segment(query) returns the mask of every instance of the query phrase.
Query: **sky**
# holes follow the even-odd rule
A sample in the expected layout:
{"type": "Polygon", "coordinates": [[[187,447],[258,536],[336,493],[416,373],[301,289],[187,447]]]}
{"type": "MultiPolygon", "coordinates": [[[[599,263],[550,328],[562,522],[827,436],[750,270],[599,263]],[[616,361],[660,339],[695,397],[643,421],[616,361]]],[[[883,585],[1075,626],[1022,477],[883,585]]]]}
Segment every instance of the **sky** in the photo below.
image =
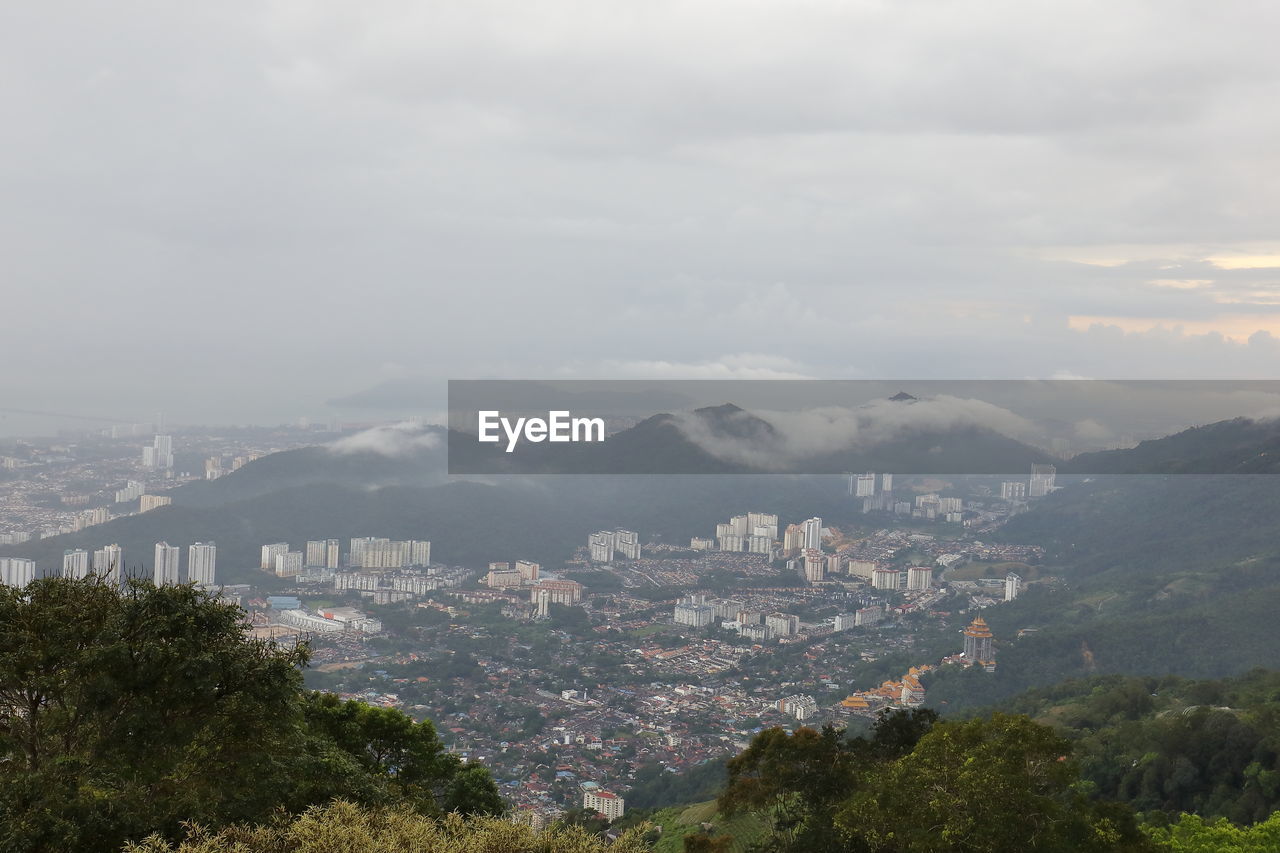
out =
{"type": "MultiPolygon", "coordinates": [[[[1274,49],[1280,7],[1260,3],[778,0],[439,2],[66,3],[53,0],[0,10],[0,257],[4,257],[0,407],[144,419],[161,410],[171,423],[266,423],[343,413],[331,402],[380,388],[400,392],[399,415],[438,404],[418,401],[449,378],[1275,378],[1280,362],[1280,56],[1274,49]]],[[[0,435],[21,420],[0,415],[0,435]]]]}

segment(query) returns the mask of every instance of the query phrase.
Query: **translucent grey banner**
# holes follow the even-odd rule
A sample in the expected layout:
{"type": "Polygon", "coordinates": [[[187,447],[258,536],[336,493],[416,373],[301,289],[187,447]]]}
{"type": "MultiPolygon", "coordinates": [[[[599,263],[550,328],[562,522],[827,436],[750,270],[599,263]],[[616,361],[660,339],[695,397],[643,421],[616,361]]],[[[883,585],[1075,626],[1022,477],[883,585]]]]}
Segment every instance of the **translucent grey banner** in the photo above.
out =
{"type": "Polygon", "coordinates": [[[1055,475],[1136,474],[1275,474],[1280,458],[1280,380],[676,380],[450,380],[449,385],[449,471],[453,474],[889,474],[1019,475],[1036,489],[1033,465],[1041,478],[1055,475]]]}

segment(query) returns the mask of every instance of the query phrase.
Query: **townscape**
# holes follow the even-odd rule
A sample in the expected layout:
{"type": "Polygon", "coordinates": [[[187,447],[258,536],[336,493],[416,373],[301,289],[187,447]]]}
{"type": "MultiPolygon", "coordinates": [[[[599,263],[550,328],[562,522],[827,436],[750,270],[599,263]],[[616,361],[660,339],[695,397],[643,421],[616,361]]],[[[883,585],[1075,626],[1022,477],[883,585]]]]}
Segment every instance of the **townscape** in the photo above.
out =
{"type": "MultiPolygon", "coordinates": [[[[564,565],[545,566],[516,554],[483,567],[435,563],[429,539],[352,538],[260,543],[261,561],[253,567],[219,565],[216,542],[156,543],[154,554],[126,555],[118,544],[66,551],[57,572],[69,577],[142,575],[157,584],[196,582],[246,609],[246,632],[282,645],[306,642],[312,651],[309,685],[435,721],[450,751],[491,768],[516,812],[539,826],[571,808],[588,806],[618,818],[634,785],[659,773],[678,773],[736,754],[765,726],[864,725],[885,708],[917,708],[927,699],[921,676],[944,666],[996,669],[997,645],[1017,638],[992,636],[980,612],[1016,598],[1027,584],[1053,584],[1040,546],[1001,543],[990,537],[1009,517],[1056,488],[1052,466],[1037,466],[1029,481],[1006,481],[975,498],[950,496],[946,484],[876,473],[849,477],[847,512],[841,519],[785,519],[750,507],[685,545],[642,542],[637,531],[618,529],[592,532],[564,565]]],[[[32,489],[77,489],[101,502],[124,461],[107,455],[103,466],[69,466],[56,476],[58,456],[32,448],[25,459],[8,458],[9,471],[38,473],[7,483],[9,543],[24,541],[14,522],[44,522],[37,536],[66,529],[68,513],[31,510],[32,489]],[[103,472],[96,492],[85,467],[103,472]]],[[[185,481],[200,478],[174,476],[171,438],[157,436],[111,507],[185,481]]],[[[20,586],[48,569],[29,559],[2,558],[4,582],[20,586]]],[[[237,469],[261,453],[259,441],[223,444],[237,469]]],[[[310,437],[301,429],[271,437],[284,446],[310,437]]],[[[221,458],[209,454],[204,478],[221,476],[221,458]]],[[[69,517],[71,523],[103,509],[94,506],[69,517]]]]}

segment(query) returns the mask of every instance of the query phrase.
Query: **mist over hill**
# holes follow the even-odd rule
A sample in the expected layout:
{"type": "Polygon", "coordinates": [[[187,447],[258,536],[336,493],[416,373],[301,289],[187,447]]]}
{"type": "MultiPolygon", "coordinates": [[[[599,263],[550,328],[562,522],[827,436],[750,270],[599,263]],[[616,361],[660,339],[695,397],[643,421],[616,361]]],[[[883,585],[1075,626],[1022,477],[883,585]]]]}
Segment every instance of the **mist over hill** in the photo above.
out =
{"type": "Polygon", "coordinates": [[[792,412],[752,412],[730,403],[683,412],[655,414],[598,442],[542,443],[481,443],[475,434],[454,427],[449,433],[450,469],[453,473],[574,474],[701,474],[742,473],[839,474],[850,471],[890,471],[901,474],[1022,473],[1033,464],[1051,462],[1049,454],[1002,433],[997,426],[1011,426],[1016,417],[981,402],[944,399],[921,401],[906,394],[853,409],[834,408],[792,412]]]}

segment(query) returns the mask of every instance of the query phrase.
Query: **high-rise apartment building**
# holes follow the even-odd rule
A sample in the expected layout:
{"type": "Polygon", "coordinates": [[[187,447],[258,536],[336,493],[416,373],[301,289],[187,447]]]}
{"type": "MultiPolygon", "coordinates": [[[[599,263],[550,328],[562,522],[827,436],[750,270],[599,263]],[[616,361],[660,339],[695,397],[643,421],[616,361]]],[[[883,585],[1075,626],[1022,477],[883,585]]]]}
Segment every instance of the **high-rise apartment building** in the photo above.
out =
{"type": "Polygon", "coordinates": [[[166,542],[155,543],[154,562],[154,582],[156,586],[169,585],[177,585],[180,581],[179,577],[180,569],[180,556],[181,552],[179,547],[170,545],[166,542]]]}
{"type": "Polygon", "coordinates": [[[634,560],[639,559],[641,555],[641,546],[636,531],[617,529],[615,533],[615,551],[624,558],[634,560]]]}
{"type": "Polygon", "coordinates": [[[168,496],[148,495],[145,494],[140,497],[140,512],[148,512],[158,508],[172,504],[172,498],[168,496]]]}
{"type": "Polygon", "coordinates": [[[287,551],[275,554],[274,563],[274,573],[280,577],[294,577],[302,571],[304,560],[304,554],[300,551],[287,551]]]}
{"type": "Polygon", "coordinates": [[[765,617],[764,625],[773,637],[788,637],[797,635],[799,631],[799,619],[796,615],[781,613],[773,613],[765,617]]]}
{"type": "Polygon", "coordinates": [[[819,551],[815,549],[807,549],[804,555],[804,572],[806,580],[810,583],[818,583],[825,579],[826,560],[823,554],[819,551]]]}
{"type": "Polygon", "coordinates": [[[308,540],[305,545],[304,552],[304,563],[306,567],[325,567],[327,562],[328,548],[327,540],[308,540]]]}
{"type": "Polygon", "coordinates": [[[62,570],[62,577],[70,579],[82,579],[88,576],[90,568],[90,553],[85,549],[64,550],[62,570]]]}
{"type": "Polygon", "coordinates": [[[9,558],[0,558],[0,584],[21,589],[33,582],[35,578],[36,565],[34,560],[23,558],[7,557],[9,558]]]}
{"type": "Polygon", "coordinates": [[[1020,481],[1007,481],[1001,483],[1001,499],[1007,501],[1021,501],[1026,499],[1027,495],[1027,484],[1020,481]]]}
{"type": "Polygon", "coordinates": [[[895,569],[885,568],[875,568],[872,573],[872,585],[874,589],[891,591],[898,589],[900,585],[901,575],[899,571],[895,569]]]}
{"type": "Polygon", "coordinates": [[[103,578],[106,583],[118,585],[122,582],[124,575],[123,552],[121,547],[116,543],[94,551],[91,566],[93,573],[103,578]]]}
{"type": "Polygon", "coordinates": [[[820,517],[815,517],[802,522],[803,534],[803,548],[807,550],[812,549],[821,550],[822,542],[822,521],[820,517]]]}
{"type": "Polygon", "coordinates": [[[137,481],[129,480],[124,488],[116,491],[115,496],[115,503],[123,503],[139,499],[145,491],[145,487],[143,483],[137,481]]]}
{"type": "Polygon", "coordinates": [[[751,535],[766,536],[771,540],[776,540],[778,536],[778,518],[776,514],[748,512],[748,529],[751,535]]]}
{"type": "Polygon", "coordinates": [[[907,569],[907,590],[926,590],[930,588],[932,584],[932,568],[925,566],[912,566],[907,569]]]}
{"type": "Polygon", "coordinates": [[[1029,487],[1029,497],[1043,497],[1055,489],[1056,468],[1052,465],[1033,465],[1029,487]]]}
{"type": "Polygon", "coordinates": [[[872,497],[875,493],[876,473],[864,473],[856,475],[854,497],[872,497]]]}
{"type": "Polygon", "coordinates": [[[142,459],[144,467],[165,470],[172,469],[174,464],[172,436],[156,434],[154,437],[152,446],[143,448],[143,455],[142,459]]]}
{"type": "Polygon", "coordinates": [[[280,542],[262,546],[261,551],[261,559],[260,568],[265,571],[275,571],[276,567],[276,557],[289,552],[289,547],[288,543],[280,542]]]}
{"type": "Polygon", "coordinates": [[[216,569],[216,544],[211,541],[207,543],[197,542],[189,546],[188,557],[188,581],[200,585],[211,586],[215,585],[216,569]]]}
{"type": "Polygon", "coordinates": [[[409,550],[408,565],[423,567],[430,565],[431,549],[431,542],[424,540],[409,540],[409,550]]]}

